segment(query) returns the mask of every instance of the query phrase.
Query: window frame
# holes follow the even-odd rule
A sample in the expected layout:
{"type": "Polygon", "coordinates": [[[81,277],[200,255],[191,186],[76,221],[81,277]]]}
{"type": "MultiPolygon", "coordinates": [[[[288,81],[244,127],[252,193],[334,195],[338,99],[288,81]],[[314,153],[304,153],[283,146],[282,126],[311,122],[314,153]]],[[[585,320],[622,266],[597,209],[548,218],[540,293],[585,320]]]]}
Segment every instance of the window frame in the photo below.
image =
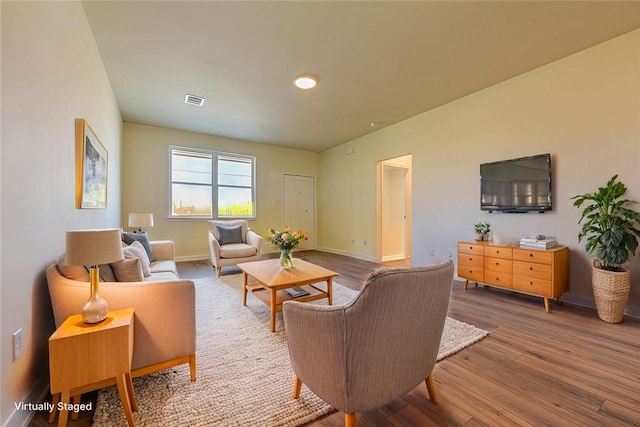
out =
{"type": "Polygon", "coordinates": [[[169,195],[168,204],[168,220],[193,221],[227,219],[240,219],[255,220],[257,216],[256,189],[257,182],[256,175],[256,157],[252,155],[225,152],[189,147],[169,145],[169,176],[168,181],[169,185],[168,194],[169,195]],[[210,187],[211,205],[211,215],[175,215],[173,212],[173,184],[183,184],[210,187]],[[211,184],[207,184],[178,181],[173,181],[173,159],[174,151],[189,153],[193,153],[196,155],[211,156],[211,184]],[[241,215],[237,216],[229,215],[220,216],[218,212],[219,208],[218,200],[219,188],[235,188],[233,187],[250,189],[253,209],[253,215],[241,215]],[[251,185],[247,186],[239,185],[219,184],[218,165],[220,158],[231,159],[238,159],[241,161],[250,163],[251,167],[251,185]]]}

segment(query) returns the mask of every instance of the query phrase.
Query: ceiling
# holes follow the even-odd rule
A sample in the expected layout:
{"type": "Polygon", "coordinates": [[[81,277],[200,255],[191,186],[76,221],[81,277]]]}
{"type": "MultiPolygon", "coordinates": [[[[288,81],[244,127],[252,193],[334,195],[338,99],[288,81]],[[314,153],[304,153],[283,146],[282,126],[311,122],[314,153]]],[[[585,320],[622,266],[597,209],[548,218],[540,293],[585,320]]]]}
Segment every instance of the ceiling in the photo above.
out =
{"type": "Polygon", "coordinates": [[[640,2],[590,1],[325,1],[257,1],[84,1],[83,5],[124,120],[132,122],[319,152],[339,145],[640,27],[640,2]],[[320,77],[317,88],[305,92],[292,86],[295,75],[311,72],[320,77]],[[206,98],[202,108],[184,103],[186,93],[206,98]]]}

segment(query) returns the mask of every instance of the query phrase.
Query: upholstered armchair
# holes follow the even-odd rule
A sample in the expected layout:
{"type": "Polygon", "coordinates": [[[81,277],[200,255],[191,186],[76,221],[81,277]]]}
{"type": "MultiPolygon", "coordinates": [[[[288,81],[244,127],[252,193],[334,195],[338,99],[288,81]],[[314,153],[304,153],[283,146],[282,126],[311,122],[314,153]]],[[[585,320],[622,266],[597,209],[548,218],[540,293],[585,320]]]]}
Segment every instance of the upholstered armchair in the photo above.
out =
{"type": "Polygon", "coordinates": [[[345,413],[345,426],[355,426],[355,413],[375,409],[403,395],[425,381],[430,398],[435,403],[436,397],[431,373],[435,365],[448,309],[454,268],[452,260],[430,266],[409,268],[383,268],[370,274],[364,283],[359,294],[350,302],[344,305],[324,306],[287,300],[283,305],[284,322],[292,365],[295,375],[294,398],[298,398],[303,384],[319,397],[335,408],[345,413]]]}
{"type": "Polygon", "coordinates": [[[256,261],[261,259],[261,250],[263,238],[253,231],[248,228],[248,224],[246,220],[214,220],[209,222],[209,241],[211,262],[217,273],[217,277],[220,277],[222,267],[227,266],[232,266],[244,262],[256,261]]]}

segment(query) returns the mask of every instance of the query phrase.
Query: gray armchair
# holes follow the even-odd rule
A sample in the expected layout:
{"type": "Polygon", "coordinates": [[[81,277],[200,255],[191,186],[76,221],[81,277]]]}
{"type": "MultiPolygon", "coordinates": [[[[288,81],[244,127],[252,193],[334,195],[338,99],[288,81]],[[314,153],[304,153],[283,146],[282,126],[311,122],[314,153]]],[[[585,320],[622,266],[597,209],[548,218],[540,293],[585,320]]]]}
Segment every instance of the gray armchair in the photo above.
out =
{"type": "Polygon", "coordinates": [[[452,260],[430,266],[409,268],[383,268],[374,272],[367,278],[355,299],[345,305],[323,306],[287,300],[283,305],[283,315],[292,365],[295,375],[294,398],[299,397],[302,383],[318,396],[335,408],[345,413],[345,425],[355,426],[355,413],[378,408],[415,388],[420,382],[425,381],[431,401],[436,401],[431,372],[435,365],[448,309],[454,268],[452,260]]]}
{"type": "Polygon", "coordinates": [[[262,237],[248,228],[248,224],[246,220],[214,220],[209,222],[209,241],[211,262],[217,273],[217,277],[220,277],[222,267],[235,265],[239,263],[261,260],[262,237]]]}

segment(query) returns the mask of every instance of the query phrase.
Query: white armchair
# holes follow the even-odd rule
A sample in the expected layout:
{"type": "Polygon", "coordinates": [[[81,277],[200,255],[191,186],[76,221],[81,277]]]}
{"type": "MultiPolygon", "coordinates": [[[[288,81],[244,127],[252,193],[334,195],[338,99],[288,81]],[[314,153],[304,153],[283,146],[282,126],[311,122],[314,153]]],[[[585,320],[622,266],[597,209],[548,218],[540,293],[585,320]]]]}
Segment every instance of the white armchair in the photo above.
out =
{"type": "Polygon", "coordinates": [[[217,273],[220,278],[222,266],[232,266],[244,262],[256,261],[261,259],[261,250],[263,238],[253,231],[248,228],[248,224],[246,220],[214,220],[209,222],[209,241],[211,262],[217,273]]]}

